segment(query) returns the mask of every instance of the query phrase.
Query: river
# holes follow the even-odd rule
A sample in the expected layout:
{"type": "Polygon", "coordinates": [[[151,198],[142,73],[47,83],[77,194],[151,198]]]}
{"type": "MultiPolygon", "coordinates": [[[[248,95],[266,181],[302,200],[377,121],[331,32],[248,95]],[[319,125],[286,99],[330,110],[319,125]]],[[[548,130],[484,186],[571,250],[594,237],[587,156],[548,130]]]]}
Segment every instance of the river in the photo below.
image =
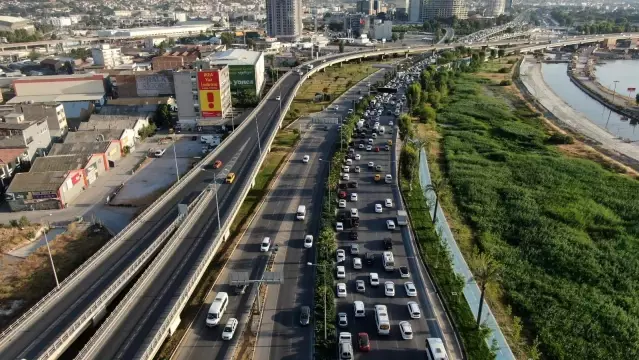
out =
{"type": "MultiPolygon", "coordinates": [[[[637,127],[626,120],[621,120],[622,116],[617,113],[610,110],[602,105],[597,101],[593,99],[571,82],[566,73],[567,69],[567,64],[542,64],[542,73],[545,81],[551,89],[569,105],[582,113],[589,119],[612,134],[623,138],[627,138],[635,141],[639,140],[639,131],[635,131],[637,127]]],[[[600,76],[600,70],[598,70],[596,75],[600,76]]]]}
{"type": "Polygon", "coordinates": [[[626,96],[634,98],[636,93],[628,93],[627,88],[639,88],[639,60],[606,60],[603,64],[596,66],[596,77],[601,84],[612,89],[614,88],[614,81],[618,81],[616,91],[626,96]]]}

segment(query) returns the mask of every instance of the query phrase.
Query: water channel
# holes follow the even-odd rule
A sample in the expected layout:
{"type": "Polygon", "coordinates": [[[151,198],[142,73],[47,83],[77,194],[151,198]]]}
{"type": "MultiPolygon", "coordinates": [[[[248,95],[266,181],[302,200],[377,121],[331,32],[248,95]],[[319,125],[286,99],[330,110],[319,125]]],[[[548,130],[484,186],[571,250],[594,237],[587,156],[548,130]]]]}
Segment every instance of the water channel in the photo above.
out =
{"type": "Polygon", "coordinates": [[[612,134],[622,138],[627,138],[634,141],[639,141],[639,130],[636,130],[636,123],[631,124],[629,120],[622,120],[622,115],[612,111],[605,107],[597,101],[593,99],[571,82],[566,73],[567,69],[567,64],[542,64],[542,71],[544,80],[553,91],[569,105],[573,108],[584,114],[587,118],[612,134]]]}
{"type": "Polygon", "coordinates": [[[639,88],[639,59],[634,60],[605,60],[604,63],[596,66],[596,75],[600,83],[606,87],[613,88],[614,81],[618,81],[616,91],[626,96],[634,98],[636,93],[628,93],[627,88],[639,88]]]}

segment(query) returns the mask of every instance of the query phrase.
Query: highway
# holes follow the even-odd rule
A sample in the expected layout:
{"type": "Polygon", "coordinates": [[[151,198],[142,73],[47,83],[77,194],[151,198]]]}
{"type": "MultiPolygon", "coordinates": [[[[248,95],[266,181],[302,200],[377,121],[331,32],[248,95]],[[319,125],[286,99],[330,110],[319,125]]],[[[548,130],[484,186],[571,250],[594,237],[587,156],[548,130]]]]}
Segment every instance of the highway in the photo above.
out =
{"type": "MultiPolygon", "coordinates": [[[[186,186],[150,216],[147,222],[133,233],[128,240],[118,245],[110,255],[100,259],[89,271],[83,274],[73,286],[63,287],[49,305],[40,308],[34,313],[18,328],[9,335],[4,335],[0,342],[0,358],[24,358],[33,359],[39,354],[102,294],[105,289],[131,264],[135,261],[142,252],[150,246],[176,216],[176,204],[194,198],[210,182],[210,174],[203,173],[198,175],[186,186]]],[[[228,162],[241,146],[257,139],[254,125],[240,128],[238,136],[218,155],[222,161],[228,162]]],[[[262,140],[275,124],[274,115],[278,110],[278,102],[266,98],[265,106],[256,117],[262,140]]],[[[249,144],[237,162],[238,181],[242,181],[249,175],[242,172],[249,168],[248,164],[253,162],[255,152],[249,144]],[[252,156],[247,161],[246,156],[252,156]]],[[[299,79],[297,75],[293,74],[283,80],[283,99],[288,98],[299,79]]],[[[531,46],[529,48],[562,46],[585,41],[581,39],[575,39],[560,43],[531,46]]],[[[455,44],[444,46],[429,46],[410,49],[411,53],[435,49],[452,48],[455,44]]],[[[219,196],[224,199],[233,199],[233,193],[226,195],[226,189],[221,189],[219,196]]],[[[379,50],[379,54],[390,51],[402,52],[409,49],[388,49],[379,50]]],[[[358,53],[336,55],[328,58],[335,58],[339,56],[358,56],[358,53]]],[[[598,37],[590,40],[602,41],[606,37],[598,37]]],[[[483,46],[474,43],[473,47],[483,46]]],[[[318,59],[315,64],[320,64],[318,59]]]]}

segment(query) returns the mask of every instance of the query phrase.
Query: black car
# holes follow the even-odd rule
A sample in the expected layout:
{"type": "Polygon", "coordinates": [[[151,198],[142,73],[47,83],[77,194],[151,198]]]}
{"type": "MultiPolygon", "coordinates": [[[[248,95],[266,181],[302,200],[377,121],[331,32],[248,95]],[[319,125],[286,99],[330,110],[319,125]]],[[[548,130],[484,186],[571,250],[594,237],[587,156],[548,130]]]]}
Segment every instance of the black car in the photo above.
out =
{"type": "Polygon", "coordinates": [[[345,221],[348,218],[349,214],[347,211],[339,211],[337,214],[337,220],[341,222],[345,221]]]}
{"type": "Polygon", "coordinates": [[[339,189],[347,189],[348,185],[345,183],[339,183],[338,186],[339,189]]]}
{"type": "Polygon", "coordinates": [[[365,255],[365,261],[367,265],[373,265],[374,261],[374,254],[369,252],[368,251],[365,255]]]}
{"type": "Polygon", "coordinates": [[[300,324],[304,326],[308,325],[310,322],[310,307],[308,306],[303,306],[301,307],[300,316],[300,324]]]}
{"type": "Polygon", "coordinates": [[[383,242],[384,244],[384,249],[387,250],[391,250],[393,248],[392,239],[390,238],[384,238],[383,242]]]}
{"type": "Polygon", "coordinates": [[[359,219],[360,218],[351,218],[351,227],[355,228],[359,227],[360,222],[359,219]]]}
{"type": "Polygon", "coordinates": [[[352,182],[348,182],[348,187],[354,188],[358,188],[358,185],[357,181],[350,181],[352,182]]]}
{"type": "Polygon", "coordinates": [[[358,235],[357,231],[351,231],[349,234],[349,239],[352,240],[358,240],[358,235]]]}

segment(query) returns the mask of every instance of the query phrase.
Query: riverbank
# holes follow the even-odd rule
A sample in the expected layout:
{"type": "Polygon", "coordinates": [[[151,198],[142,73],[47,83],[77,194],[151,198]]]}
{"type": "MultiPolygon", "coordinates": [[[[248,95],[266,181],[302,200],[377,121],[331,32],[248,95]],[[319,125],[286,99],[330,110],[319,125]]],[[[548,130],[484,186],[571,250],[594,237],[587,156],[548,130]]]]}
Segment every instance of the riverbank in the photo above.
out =
{"type": "Polygon", "coordinates": [[[520,72],[523,89],[531,97],[535,98],[536,104],[545,109],[544,114],[548,117],[557,121],[559,125],[584,136],[587,143],[622,163],[639,171],[639,146],[636,144],[624,142],[588,119],[584,114],[571,107],[558,96],[545,82],[541,70],[541,64],[536,63],[532,56],[526,56],[521,65],[520,72]]]}
{"type": "Polygon", "coordinates": [[[596,100],[606,107],[627,117],[639,122],[639,107],[635,106],[628,97],[624,96],[616,91],[612,91],[598,82],[594,70],[592,53],[597,49],[590,48],[585,51],[579,53],[576,66],[572,71],[568,70],[568,75],[571,81],[578,87],[592,98],[596,100]]]}

